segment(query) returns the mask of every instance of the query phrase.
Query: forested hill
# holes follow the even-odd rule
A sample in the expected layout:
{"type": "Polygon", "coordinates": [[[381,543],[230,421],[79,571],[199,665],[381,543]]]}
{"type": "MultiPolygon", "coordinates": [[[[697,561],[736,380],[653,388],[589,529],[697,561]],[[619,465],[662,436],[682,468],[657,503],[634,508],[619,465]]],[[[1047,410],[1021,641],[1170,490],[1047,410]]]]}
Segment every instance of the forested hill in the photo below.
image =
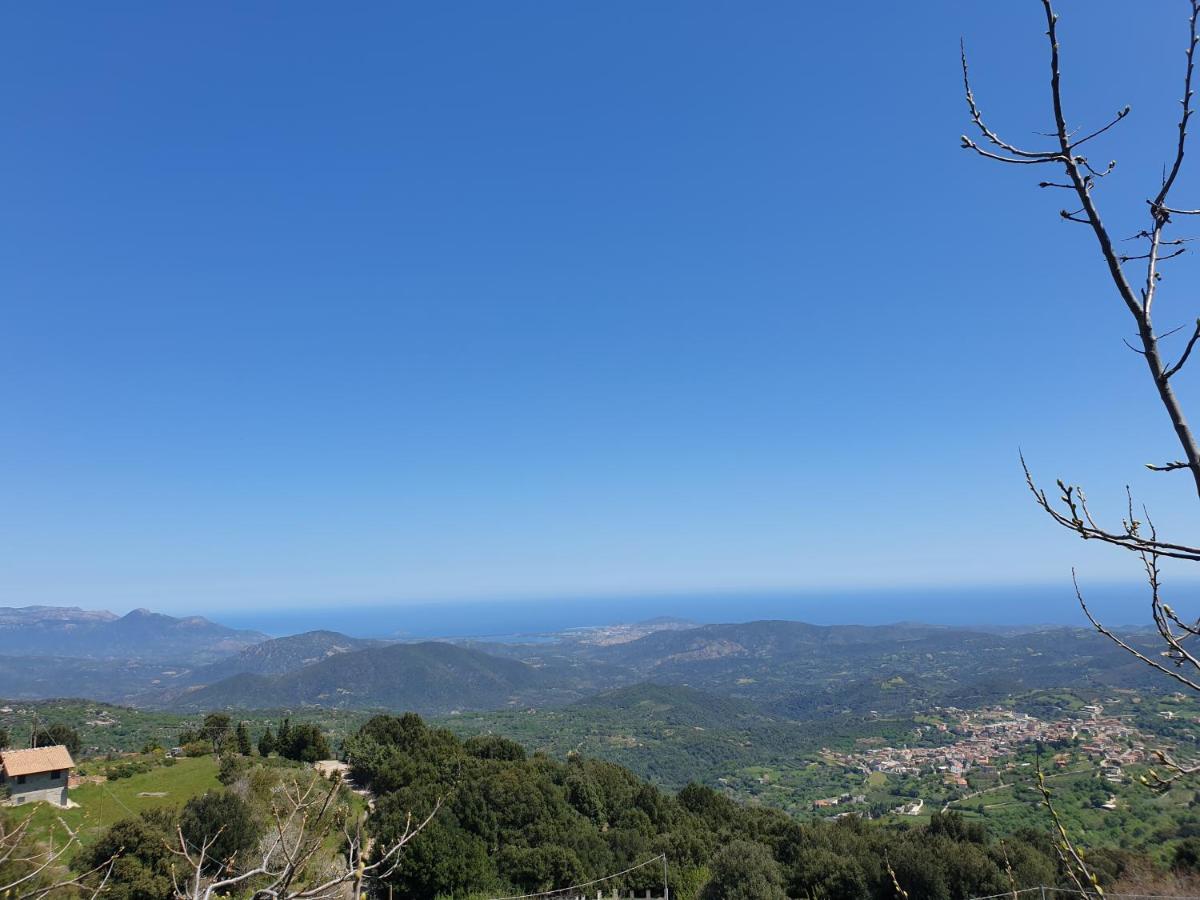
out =
{"type": "Polygon", "coordinates": [[[713,785],[750,767],[772,767],[789,770],[806,767],[821,748],[850,745],[861,737],[885,737],[898,743],[909,738],[916,724],[911,716],[888,718],[847,715],[800,721],[768,713],[751,701],[722,696],[684,686],[644,683],[593,696],[562,707],[536,710],[504,710],[468,713],[442,719],[442,723],[459,735],[494,733],[506,735],[531,750],[559,756],[580,752],[617,762],[658,785],[677,790],[692,781],[713,785]]]}
{"type": "Polygon", "coordinates": [[[384,642],[350,637],[333,631],[317,630],[261,642],[248,647],[229,657],[191,670],[174,679],[169,687],[177,691],[182,688],[212,684],[237,675],[280,675],[320,662],[337,655],[384,645],[384,642]]]}
{"type": "Polygon", "coordinates": [[[592,713],[608,710],[627,715],[643,714],[660,724],[670,727],[683,727],[703,729],[750,727],[775,721],[753,704],[684,686],[671,686],[646,682],[627,687],[601,693],[571,705],[570,709],[592,713]]]}
{"type": "Polygon", "coordinates": [[[798,765],[804,756],[829,741],[844,724],[825,720],[818,729],[768,715],[753,703],[684,687],[644,683],[592,696],[557,709],[479,712],[444,719],[445,725],[460,734],[495,733],[505,735],[528,747],[560,758],[577,751],[618,762],[658,785],[678,789],[692,781],[711,784],[747,765],[798,765]]]}
{"type": "Polygon", "coordinates": [[[320,706],[335,708],[389,708],[436,714],[462,710],[503,708],[520,702],[535,703],[552,701],[563,692],[556,679],[539,669],[519,661],[493,656],[472,649],[436,642],[384,646],[333,655],[321,661],[280,675],[238,675],[184,695],[176,704],[179,709],[254,708],[320,706]]]}
{"type": "Polygon", "coordinates": [[[771,711],[791,717],[807,717],[851,711],[893,712],[915,708],[932,701],[970,705],[992,701],[1015,691],[1066,686],[1153,686],[1159,682],[1150,670],[1093,631],[1067,628],[1005,635],[936,626],[901,624],[886,626],[819,626],[789,621],[762,621],[737,624],[708,625],[686,630],[658,632],[627,643],[587,649],[596,658],[632,671],[639,679],[692,686],[758,702],[771,711]]]}
{"type": "MultiPolygon", "coordinates": [[[[582,884],[666,854],[671,895],[684,900],[745,896],[735,888],[754,881],[759,897],[822,897],[828,900],[890,900],[896,895],[883,860],[889,859],[912,898],[941,898],[995,895],[1010,889],[1006,858],[1018,888],[1058,881],[1051,843],[1042,835],[1006,838],[1003,848],[977,824],[968,825],[955,816],[936,816],[927,827],[883,829],[850,817],[834,825],[799,822],[777,810],[739,806],[711,789],[692,785],[675,795],[655,788],[619,765],[573,756],[562,762],[547,756],[527,757],[521,746],[496,735],[460,740],[447,731],[429,728],[415,715],[376,717],[345,742],[355,778],[379,794],[373,824],[380,847],[403,832],[411,814],[419,821],[440,800],[444,803],[432,822],[408,847],[391,882],[398,896],[429,900],[442,896],[506,896],[582,884]]],[[[662,891],[663,867],[659,862],[603,884],[603,890],[662,891]]],[[[1098,850],[1088,857],[1105,877],[1117,864],[1098,850]]]]}

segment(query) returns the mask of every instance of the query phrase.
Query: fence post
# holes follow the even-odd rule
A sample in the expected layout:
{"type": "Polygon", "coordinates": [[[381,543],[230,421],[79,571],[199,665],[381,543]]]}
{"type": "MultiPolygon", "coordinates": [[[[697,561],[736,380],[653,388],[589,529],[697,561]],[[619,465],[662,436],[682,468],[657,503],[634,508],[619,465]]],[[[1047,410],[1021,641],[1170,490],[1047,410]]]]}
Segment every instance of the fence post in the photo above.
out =
{"type": "Polygon", "coordinates": [[[1040,889],[1040,900],[1046,900],[1046,895],[1045,886],[1041,884],[1040,889]]]}

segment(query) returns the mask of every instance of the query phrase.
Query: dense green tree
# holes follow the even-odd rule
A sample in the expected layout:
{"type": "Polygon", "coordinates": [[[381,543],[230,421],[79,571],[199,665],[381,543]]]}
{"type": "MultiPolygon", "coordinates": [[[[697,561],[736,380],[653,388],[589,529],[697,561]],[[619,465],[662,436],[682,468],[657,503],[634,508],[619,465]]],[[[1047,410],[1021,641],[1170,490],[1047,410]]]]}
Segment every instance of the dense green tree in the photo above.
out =
{"type": "Polygon", "coordinates": [[[250,728],[246,728],[246,722],[240,720],[234,728],[233,733],[234,744],[238,750],[240,756],[250,756],[254,750],[254,746],[250,739],[250,728]]]}
{"type": "Polygon", "coordinates": [[[464,749],[467,754],[482,759],[489,759],[511,761],[520,761],[526,759],[526,752],[522,745],[514,741],[492,734],[471,736],[464,742],[464,749]]]}
{"type": "Polygon", "coordinates": [[[238,795],[228,791],[210,791],[187,802],[181,814],[179,826],[184,839],[192,846],[198,848],[212,841],[205,869],[210,874],[243,857],[256,846],[260,835],[260,830],[254,819],[250,806],[238,795]]]}
{"type": "Polygon", "coordinates": [[[42,728],[37,729],[33,736],[33,746],[38,747],[64,745],[72,756],[78,754],[81,748],[81,742],[77,731],[69,726],[59,723],[54,723],[42,728]]]}
{"type": "Polygon", "coordinates": [[[267,757],[276,751],[276,738],[268,725],[260,737],[257,746],[260,756],[267,757]]]}
{"type": "MultiPolygon", "coordinates": [[[[461,896],[488,891],[499,886],[499,880],[485,842],[462,829],[450,814],[444,812],[406,847],[397,870],[387,881],[397,895],[415,900],[432,900],[440,896],[461,896]]],[[[384,846],[401,835],[408,823],[408,809],[393,797],[384,797],[378,802],[374,819],[379,846],[384,846]]]]}
{"type": "MultiPolygon", "coordinates": [[[[1002,892],[1008,887],[1006,867],[1010,861],[1020,887],[1056,883],[1053,849],[1044,833],[1015,834],[1002,849],[980,826],[957,815],[935,815],[929,825],[886,828],[855,817],[803,824],[777,809],[741,806],[713,788],[692,784],[673,797],[611,763],[574,756],[563,763],[541,754],[526,757],[494,739],[462,741],[443,729],[430,728],[416,715],[374,717],[343,744],[355,778],[378,794],[374,836],[384,844],[402,832],[410,814],[418,821],[443,802],[432,827],[412,840],[391,884],[402,895],[416,898],[481,893],[519,894],[564,888],[636,866],[661,853],[669,858],[668,884],[676,900],[724,900],[778,900],[785,896],[893,900],[894,890],[883,863],[886,854],[913,900],[951,900],[1002,892]]],[[[656,863],[605,884],[604,890],[660,890],[663,873],[656,863]]]]}
{"type": "Polygon", "coordinates": [[[235,731],[235,741],[238,753],[243,756],[249,756],[252,752],[252,745],[248,729],[244,721],[239,721],[236,726],[235,731]]]}
{"type": "Polygon", "coordinates": [[[1011,868],[1015,881],[1020,885],[1051,885],[1057,882],[1057,865],[1053,857],[1054,853],[1047,833],[1030,830],[1014,834],[1005,839],[1002,845],[994,845],[988,850],[997,871],[1005,872],[1005,881],[1007,886],[1007,870],[1011,868]]]}
{"type": "Polygon", "coordinates": [[[977,897],[995,895],[1007,889],[1009,885],[1001,867],[989,855],[980,843],[966,841],[954,842],[943,840],[933,843],[941,858],[944,875],[951,897],[977,897]]]}
{"type": "Polygon", "coordinates": [[[203,739],[200,733],[197,729],[185,728],[179,731],[176,739],[179,746],[185,746],[189,744],[195,743],[203,739]]]}
{"type": "Polygon", "coordinates": [[[6,749],[9,745],[9,733],[7,729],[0,727],[0,749],[6,749]]]}
{"type": "Polygon", "coordinates": [[[736,803],[707,786],[691,783],[683,788],[677,796],[679,803],[687,810],[712,825],[717,826],[723,821],[729,821],[736,815],[738,808],[736,803]]]}
{"type": "Polygon", "coordinates": [[[606,823],[604,798],[599,785],[585,771],[571,771],[567,776],[565,782],[568,802],[581,814],[599,826],[606,823]]]}
{"type": "Polygon", "coordinates": [[[318,726],[312,723],[302,723],[287,729],[285,742],[283,730],[277,744],[280,755],[293,760],[310,763],[330,758],[331,752],[327,739],[318,726]]]}
{"type": "Polygon", "coordinates": [[[497,865],[511,883],[524,892],[547,891],[579,883],[585,880],[585,868],[572,848],[554,844],[544,844],[539,846],[523,846],[511,845],[503,847],[498,856],[497,865]]]}
{"type": "Polygon", "coordinates": [[[109,828],[98,841],[79,854],[73,864],[76,871],[87,872],[105,864],[109,859],[116,858],[109,880],[105,886],[103,896],[115,900],[158,900],[172,895],[171,867],[173,855],[167,846],[176,842],[174,811],[168,810],[150,810],[138,817],[119,821],[109,828]]]}
{"type": "Polygon", "coordinates": [[[934,812],[925,830],[926,835],[933,838],[940,837],[946,837],[958,842],[967,842],[982,844],[986,842],[986,832],[983,824],[978,822],[968,823],[961,814],[953,811],[948,813],[934,812]]]}
{"type": "Polygon", "coordinates": [[[760,844],[741,840],[731,842],[720,850],[714,857],[711,864],[711,876],[702,893],[703,900],[787,900],[782,872],[770,849],[760,844]]]}
{"type": "Polygon", "coordinates": [[[1200,871],[1200,838],[1194,837],[1189,837],[1178,844],[1173,852],[1172,862],[1173,868],[1193,872],[1200,871]]]}
{"type": "Polygon", "coordinates": [[[214,755],[219,755],[223,750],[232,730],[232,721],[229,715],[222,713],[211,713],[206,715],[200,730],[201,738],[211,743],[214,755]]]}
{"type": "Polygon", "coordinates": [[[852,857],[840,854],[826,848],[813,846],[803,849],[794,863],[788,878],[788,893],[794,897],[819,897],[823,900],[858,900],[869,895],[867,877],[858,861],[852,857]]]}

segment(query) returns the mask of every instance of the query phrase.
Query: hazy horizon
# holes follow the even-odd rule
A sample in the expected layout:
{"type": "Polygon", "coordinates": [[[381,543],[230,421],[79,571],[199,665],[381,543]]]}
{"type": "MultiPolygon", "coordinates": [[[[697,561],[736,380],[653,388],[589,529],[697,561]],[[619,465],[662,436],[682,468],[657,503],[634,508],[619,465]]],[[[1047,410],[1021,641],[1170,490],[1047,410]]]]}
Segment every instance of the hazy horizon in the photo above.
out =
{"type": "MultiPolygon", "coordinates": [[[[552,632],[587,626],[636,623],[659,617],[672,617],[710,624],[772,619],[799,621],[820,625],[885,625],[903,622],[964,627],[1057,626],[1090,627],[1067,584],[986,585],[942,587],[720,592],[684,592],[590,596],[463,598],[349,603],[315,603],[296,606],[219,606],[187,608],[172,604],[94,606],[66,602],[50,604],[0,604],[22,606],[77,606],[86,610],[105,609],[119,616],[140,608],[175,616],[202,616],[231,627],[261,631],[273,637],[313,630],[333,630],[357,637],[507,637],[552,632]]],[[[1145,600],[1140,583],[1094,583],[1086,588],[1090,608],[1107,624],[1115,626],[1145,626],[1145,600]]],[[[1180,585],[1186,603],[1200,596],[1200,581],[1180,585]]]]}

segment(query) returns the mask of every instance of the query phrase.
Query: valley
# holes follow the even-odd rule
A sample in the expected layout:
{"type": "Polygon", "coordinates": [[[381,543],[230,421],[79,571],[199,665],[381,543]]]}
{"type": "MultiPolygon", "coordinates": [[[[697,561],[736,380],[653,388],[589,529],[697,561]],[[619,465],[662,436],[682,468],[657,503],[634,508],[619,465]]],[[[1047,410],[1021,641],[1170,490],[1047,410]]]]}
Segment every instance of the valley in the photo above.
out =
{"type": "MultiPolygon", "coordinates": [[[[884,821],[925,818],[942,808],[1018,828],[1036,819],[1030,772],[1040,762],[1050,777],[1071,788],[1066,814],[1100,832],[1134,813],[1161,823],[1184,814],[1141,786],[1153,747],[1192,748],[1200,711],[1103,638],[1077,629],[1009,629],[1002,633],[910,624],[890,626],[819,626],[783,621],[698,625],[675,619],[572,630],[515,643],[362,639],[325,631],[262,640],[230,650],[228,630],[208,622],[184,654],[172,640],[183,627],[169,617],[138,617],[139,628],[165,634],[160,646],[146,645],[127,656],[1,656],[0,725],[18,740],[40,721],[68,721],[79,730],[85,754],[131,753],[155,743],[167,747],[210,711],[227,711],[256,734],[287,719],[315,722],[337,745],[377,712],[413,711],[465,738],[494,733],[558,760],[577,755],[615,762],[666,790],[701,783],[741,802],[775,807],[804,820],[851,815],[884,821]],[[163,660],[164,646],[183,654],[174,665],[163,660]]],[[[38,612],[27,626],[46,643],[57,628],[77,626],[38,612]]],[[[8,642],[17,644],[21,626],[7,610],[8,642]]],[[[115,627],[116,617],[92,617],[86,627],[115,627]]]]}

